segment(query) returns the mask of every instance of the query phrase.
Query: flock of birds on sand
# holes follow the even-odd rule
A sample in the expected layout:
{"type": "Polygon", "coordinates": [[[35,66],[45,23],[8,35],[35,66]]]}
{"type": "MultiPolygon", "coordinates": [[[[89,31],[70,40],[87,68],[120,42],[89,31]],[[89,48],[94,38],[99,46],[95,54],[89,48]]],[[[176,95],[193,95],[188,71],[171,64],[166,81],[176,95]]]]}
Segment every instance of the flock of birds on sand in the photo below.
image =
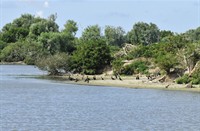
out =
{"type": "MultiPolygon", "coordinates": [[[[92,78],[88,76],[87,75],[85,79],[85,75],[81,75],[83,76],[81,78],[77,77],[79,76],[78,74],[76,78],[75,76],[75,78],[70,75],[68,76],[68,80],[77,82],[82,80],[83,81],[89,83],[91,79],[92,80],[97,80],[97,76],[96,78],[95,74],[92,78]]],[[[113,75],[109,78],[112,80],[118,80],[122,81],[122,79],[119,74],[114,74],[116,75],[113,75]]],[[[149,75],[147,76],[146,76],[149,81],[151,81],[157,78],[149,75]]],[[[135,79],[138,80],[140,79],[139,75],[137,75],[135,79]]],[[[99,79],[101,80],[104,80],[104,77],[102,76],[101,75],[99,79]]],[[[169,83],[167,86],[164,87],[167,88],[171,85],[169,83]]],[[[159,82],[163,82],[162,78],[161,80],[160,78],[159,82]]]]}
{"type": "MultiPolygon", "coordinates": [[[[95,75],[91,78],[88,76],[87,75],[85,79],[85,75],[82,75],[81,80],[80,77],[79,79],[77,74],[77,77],[76,78],[75,78],[70,75],[68,76],[68,80],[77,82],[82,80],[83,81],[89,83],[90,80],[97,80],[97,77],[95,75]]],[[[120,75],[113,75],[115,76],[111,76],[110,79],[113,80],[118,80],[122,81],[122,77],[121,79],[120,75]]],[[[136,76],[136,80],[139,80],[140,79],[139,76],[136,76]]],[[[102,76],[99,78],[102,80],[104,80],[104,77],[102,76]]]]}

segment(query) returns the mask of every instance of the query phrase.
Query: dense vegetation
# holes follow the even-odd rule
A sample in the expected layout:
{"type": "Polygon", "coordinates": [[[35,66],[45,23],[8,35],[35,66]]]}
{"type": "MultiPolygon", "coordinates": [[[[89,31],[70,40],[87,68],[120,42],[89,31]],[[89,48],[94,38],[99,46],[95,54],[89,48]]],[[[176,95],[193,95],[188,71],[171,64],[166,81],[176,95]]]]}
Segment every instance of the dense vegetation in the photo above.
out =
{"type": "Polygon", "coordinates": [[[100,74],[109,69],[112,69],[114,73],[126,75],[141,74],[149,75],[153,73],[150,71],[158,69],[157,73],[168,76],[171,78],[177,79],[177,83],[187,83],[191,82],[195,84],[200,84],[200,28],[189,30],[185,33],[179,34],[169,31],[159,29],[156,24],[140,22],[134,24],[132,29],[127,33],[120,27],[106,26],[104,31],[97,25],[93,25],[86,27],[79,38],[76,37],[76,32],[79,30],[76,22],[72,20],[67,20],[63,30],[59,30],[59,27],[55,21],[57,16],[53,14],[46,19],[27,14],[24,14],[20,17],[7,24],[1,29],[0,36],[0,58],[1,62],[15,62],[22,61],[28,64],[37,65],[40,69],[47,70],[52,75],[57,75],[68,72],[74,73],[93,74],[100,74]]]}

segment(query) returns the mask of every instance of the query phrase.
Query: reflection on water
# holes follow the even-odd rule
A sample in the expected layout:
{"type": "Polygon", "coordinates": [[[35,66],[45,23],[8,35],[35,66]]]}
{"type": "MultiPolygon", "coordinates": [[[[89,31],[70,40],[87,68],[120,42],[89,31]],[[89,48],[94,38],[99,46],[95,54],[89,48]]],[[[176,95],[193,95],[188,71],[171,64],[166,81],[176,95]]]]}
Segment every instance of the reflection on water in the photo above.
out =
{"type": "Polygon", "coordinates": [[[32,75],[40,75],[45,73],[40,71],[32,66],[7,66],[0,66],[1,70],[0,93],[0,131],[63,131],[70,130],[77,131],[81,130],[92,131],[124,131],[128,130],[141,131],[166,131],[170,130],[191,131],[196,131],[200,130],[200,94],[196,93],[176,91],[153,90],[141,89],[136,89],[120,88],[73,85],[61,83],[57,83],[50,81],[40,80],[28,77],[18,77],[17,75],[23,76],[32,75]]]}

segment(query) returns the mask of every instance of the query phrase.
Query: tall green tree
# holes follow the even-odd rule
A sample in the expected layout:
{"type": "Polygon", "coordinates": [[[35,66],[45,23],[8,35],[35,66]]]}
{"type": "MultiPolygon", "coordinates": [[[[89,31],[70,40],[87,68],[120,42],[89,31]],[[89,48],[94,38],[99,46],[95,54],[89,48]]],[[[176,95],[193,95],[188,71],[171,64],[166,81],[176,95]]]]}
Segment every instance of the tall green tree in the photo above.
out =
{"type": "MultiPolygon", "coordinates": [[[[59,31],[59,27],[55,22],[55,18],[48,18],[50,19],[45,19],[39,22],[35,23],[30,26],[30,29],[29,36],[34,39],[37,39],[38,36],[40,36],[40,34],[47,32],[57,32],[59,31]]],[[[52,15],[51,17],[53,17],[52,15]]]]}
{"type": "Polygon", "coordinates": [[[77,30],[78,32],[78,27],[76,22],[72,20],[68,20],[64,26],[65,27],[63,31],[64,32],[67,34],[72,36],[75,37],[77,30]]]}
{"type": "Polygon", "coordinates": [[[82,33],[81,40],[85,41],[92,40],[97,40],[102,38],[101,33],[101,29],[98,25],[94,25],[92,26],[88,26],[87,29],[86,27],[82,33]]]}
{"type": "Polygon", "coordinates": [[[159,40],[159,29],[156,24],[151,23],[149,24],[141,22],[137,22],[139,23],[134,24],[133,29],[129,32],[127,34],[127,39],[129,43],[135,44],[139,45],[137,44],[147,45],[158,42],[159,40]]]}
{"type": "Polygon", "coordinates": [[[15,42],[19,40],[24,40],[28,36],[30,27],[31,25],[38,22],[45,19],[37,18],[36,19],[33,15],[27,14],[22,14],[21,17],[17,18],[18,19],[13,20],[13,22],[6,24],[2,29],[2,35],[1,40],[7,43],[11,43],[15,42]]]}
{"type": "Polygon", "coordinates": [[[125,32],[122,28],[123,27],[116,27],[110,26],[106,26],[104,31],[106,42],[108,45],[113,45],[121,47],[122,45],[125,41],[125,36],[124,38],[125,32]]]}
{"type": "Polygon", "coordinates": [[[70,36],[64,33],[52,32],[48,32],[50,33],[43,33],[38,37],[38,41],[41,43],[43,51],[45,51],[52,55],[59,52],[64,52],[70,54],[75,50],[75,48],[74,39],[70,36]]]}
{"type": "Polygon", "coordinates": [[[200,27],[198,27],[198,28],[190,30],[183,34],[184,36],[185,37],[192,42],[196,42],[200,40],[200,27]]]}
{"type": "Polygon", "coordinates": [[[110,53],[109,47],[105,42],[104,40],[100,39],[98,40],[91,40],[85,41],[79,45],[77,49],[74,53],[72,57],[72,69],[76,71],[77,72],[82,73],[80,72],[87,74],[95,74],[102,73],[103,69],[108,65],[110,65],[111,56],[110,53]]]}
{"type": "Polygon", "coordinates": [[[55,53],[57,54],[46,56],[48,57],[43,57],[38,59],[36,63],[37,66],[42,70],[48,71],[49,73],[49,75],[59,75],[64,72],[64,73],[68,72],[70,68],[69,67],[70,56],[65,53],[55,53]]]}

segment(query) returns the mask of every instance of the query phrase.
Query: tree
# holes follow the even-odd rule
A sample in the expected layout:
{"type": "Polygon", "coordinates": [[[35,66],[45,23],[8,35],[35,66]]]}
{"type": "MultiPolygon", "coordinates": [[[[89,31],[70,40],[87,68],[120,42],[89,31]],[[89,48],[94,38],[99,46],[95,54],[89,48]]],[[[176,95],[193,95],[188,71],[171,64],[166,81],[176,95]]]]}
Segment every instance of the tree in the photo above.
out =
{"type": "Polygon", "coordinates": [[[82,33],[81,40],[86,41],[93,40],[97,40],[102,38],[101,34],[101,30],[99,26],[98,25],[94,25],[92,26],[88,26],[87,29],[86,27],[82,33]]]}
{"type": "Polygon", "coordinates": [[[23,39],[27,38],[25,37],[28,36],[29,32],[29,30],[25,28],[20,27],[16,27],[9,24],[10,25],[8,25],[3,29],[5,30],[2,34],[2,41],[6,42],[7,43],[12,43],[22,39],[23,39]]]}
{"type": "Polygon", "coordinates": [[[108,45],[106,45],[105,41],[101,39],[97,40],[91,40],[85,41],[79,45],[77,49],[74,53],[72,57],[72,69],[79,73],[91,74],[95,74],[102,73],[103,69],[108,65],[110,65],[111,56],[110,55],[110,51],[108,45]]]}
{"type": "Polygon", "coordinates": [[[65,32],[67,34],[72,36],[75,37],[76,33],[78,30],[77,23],[76,22],[72,20],[68,20],[64,26],[65,26],[65,29],[62,31],[65,32]]]}
{"type": "Polygon", "coordinates": [[[1,54],[0,57],[1,61],[10,62],[14,62],[23,61],[27,64],[34,64],[38,54],[40,53],[40,48],[41,48],[40,44],[34,41],[19,41],[21,42],[11,43],[7,46],[2,49],[4,50],[1,50],[1,54]]]}
{"type": "Polygon", "coordinates": [[[178,50],[177,54],[179,58],[180,63],[184,66],[183,67],[187,68],[188,73],[190,74],[195,71],[193,70],[197,65],[200,60],[200,42],[197,43],[189,43],[179,50],[178,50]]]}
{"type": "Polygon", "coordinates": [[[42,20],[42,19],[37,18],[33,18],[35,17],[29,14],[22,14],[24,15],[20,15],[22,16],[16,19],[12,21],[14,22],[6,24],[2,29],[2,35],[1,39],[5,42],[7,43],[11,43],[24,39],[28,36],[30,27],[31,25],[42,20]]]}
{"type": "Polygon", "coordinates": [[[26,56],[24,51],[25,49],[23,45],[23,43],[19,42],[15,43],[11,43],[7,46],[1,51],[1,55],[0,57],[1,61],[10,62],[14,62],[23,61],[25,59],[25,55],[26,56]]]}
{"type": "Polygon", "coordinates": [[[138,44],[147,45],[158,42],[159,40],[159,30],[157,26],[155,24],[151,23],[149,24],[141,22],[139,22],[134,25],[132,30],[131,31],[127,33],[127,37],[128,41],[129,42],[133,44],[138,44]]]}
{"type": "Polygon", "coordinates": [[[74,38],[72,38],[66,34],[64,33],[51,32],[47,33],[42,33],[38,39],[38,40],[42,45],[43,51],[47,51],[48,53],[53,55],[54,54],[58,52],[63,52],[71,54],[75,49],[74,38]]]}
{"type": "Polygon", "coordinates": [[[123,27],[116,27],[116,28],[112,26],[106,26],[105,29],[104,34],[105,32],[106,43],[109,45],[113,45],[117,46],[122,47],[122,43],[123,44],[125,40],[124,41],[124,37],[125,31],[121,28],[123,27]]]}
{"type": "Polygon", "coordinates": [[[49,73],[49,75],[58,75],[63,72],[68,72],[69,70],[69,62],[70,58],[69,55],[68,55],[65,53],[57,53],[57,54],[46,56],[48,57],[44,57],[37,60],[36,65],[42,70],[48,71],[49,73]]]}
{"type": "Polygon", "coordinates": [[[3,49],[7,46],[7,43],[2,41],[1,39],[0,42],[0,53],[2,50],[3,49]]]}
{"type": "Polygon", "coordinates": [[[38,36],[40,36],[40,34],[47,32],[58,32],[58,28],[59,28],[58,26],[54,21],[50,20],[42,20],[42,21],[35,23],[31,25],[30,30],[29,36],[33,38],[33,39],[37,39],[38,36]]]}
{"type": "Polygon", "coordinates": [[[164,52],[160,52],[160,55],[159,53],[155,59],[155,62],[158,66],[159,68],[165,71],[166,71],[167,74],[170,74],[170,69],[171,69],[178,65],[179,64],[177,60],[176,56],[174,56],[174,54],[164,52]]]}
{"type": "Polygon", "coordinates": [[[162,41],[163,39],[163,41],[169,37],[175,36],[174,35],[174,33],[170,31],[166,30],[161,30],[160,33],[160,40],[162,41]]]}
{"type": "Polygon", "coordinates": [[[21,17],[20,17],[16,19],[12,22],[12,25],[16,27],[20,27],[24,28],[29,29],[31,25],[32,24],[36,22],[34,16],[30,14],[22,14],[21,17]]]}
{"type": "Polygon", "coordinates": [[[51,54],[52,55],[58,52],[59,52],[60,48],[60,37],[58,33],[55,33],[52,32],[48,33],[42,33],[40,37],[39,36],[38,40],[42,45],[43,52],[44,51],[48,51],[50,55],[51,54]]]}

